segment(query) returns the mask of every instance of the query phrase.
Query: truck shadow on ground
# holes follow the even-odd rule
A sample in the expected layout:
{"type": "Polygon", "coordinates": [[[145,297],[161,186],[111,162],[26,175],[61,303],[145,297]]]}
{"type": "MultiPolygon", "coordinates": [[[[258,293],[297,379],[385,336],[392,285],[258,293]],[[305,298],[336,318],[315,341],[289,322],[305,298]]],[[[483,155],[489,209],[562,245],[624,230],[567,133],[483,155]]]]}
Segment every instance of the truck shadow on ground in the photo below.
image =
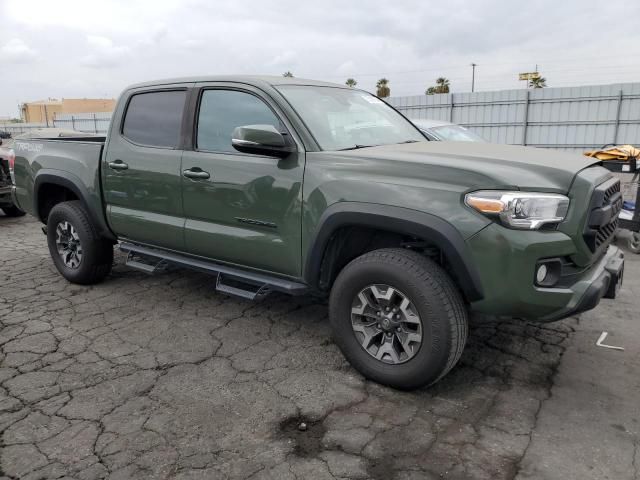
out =
{"type": "Polygon", "coordinates": [[[364,380],[344,359],[330,338],[326,304],[313,298],[273,295],[256,304],[215,293],[212,277],[179,269],[151,277],[126,268],[119,254],[112,274],[103,284],[91,287],[71,285],[59,277],[46,253],[46,244],[35,221],[8,226],[21,240],[21,250],[0,250],[4,280],[13,287],[0,304],[4,411],[0,416],[3,446],[2,471],[14,477],[37,478],[66,475],[88,478],[292,478],[514,478],[530,440],[542,402],[549,397],[553,376],[577,319],[544,325],[515,321],[501,322],[473,319],[467,346],[458,366],[434,387],[403,393],[364,380]]]}

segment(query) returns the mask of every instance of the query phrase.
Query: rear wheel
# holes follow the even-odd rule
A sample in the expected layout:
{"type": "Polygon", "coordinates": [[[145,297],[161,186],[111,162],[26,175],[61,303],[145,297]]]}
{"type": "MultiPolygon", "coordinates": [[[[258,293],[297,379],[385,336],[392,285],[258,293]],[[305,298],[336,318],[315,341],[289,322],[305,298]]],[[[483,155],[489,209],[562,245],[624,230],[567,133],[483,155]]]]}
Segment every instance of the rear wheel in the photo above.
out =
{"type": "Polygon", "coordinates": [[[110,272],[113,261],[113,246],[110,242],[99,237],[89,218],[88,214],[80,201],[70,201],[56,204],[49,214],[47,222],[47,240],[51,256],[57,269],[65,279],[73,283],[84,284],[93,284],[101,282],[110,272]]]}
{"type": "Polygon", "coordinates": [[[20,217],[25,215],[25,212],[21,210],[17,207],[14,205],[10,206],[4,207],[1,208],[5,215],[9,217],[20,217]]]}
{"type": "Polygon", "coordinates": [[[383,384],[402,389],[409,389],[431,384],[443,377],[458,362],[467,338],[467,310],[461,295],[452,280],[438,264],[416,252],[403,249],[382,249],[365,254],[349,263],[340,273],[333,286],[330,299],[330,318],[336,343],[352,365],[366,377],[383,384]]]}
{"type": "Polygon", "coordinates": [[[629,236],[628,245],[629,249],[634,253],[640,253],[640,233],[636,232],[632,232],[630,238],[629,236]]]}

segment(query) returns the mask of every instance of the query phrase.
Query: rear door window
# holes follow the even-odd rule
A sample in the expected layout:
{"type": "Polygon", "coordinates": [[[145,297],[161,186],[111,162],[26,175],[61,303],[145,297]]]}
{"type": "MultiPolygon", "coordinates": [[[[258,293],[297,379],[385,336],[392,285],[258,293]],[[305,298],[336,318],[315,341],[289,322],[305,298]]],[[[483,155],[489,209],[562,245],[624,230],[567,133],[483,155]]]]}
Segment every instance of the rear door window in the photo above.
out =
{"type": "Polygon", "coordinates": [[[123,123],[122,134],[132,142],[140,145],[167,148],[177,148],[179,144],[183,112],[186,95],[186,91],[161,91],[137,94],[131,97],[123,123]]]}

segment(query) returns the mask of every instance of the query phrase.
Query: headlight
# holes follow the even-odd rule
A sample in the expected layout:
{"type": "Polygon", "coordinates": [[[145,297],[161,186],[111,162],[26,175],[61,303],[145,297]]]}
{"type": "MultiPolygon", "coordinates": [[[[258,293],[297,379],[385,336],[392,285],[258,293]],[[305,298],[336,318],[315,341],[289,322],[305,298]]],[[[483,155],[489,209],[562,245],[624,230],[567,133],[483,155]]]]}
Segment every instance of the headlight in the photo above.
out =
{"type": "Polygon", "coordinates": [[[517,229],[537,229],[546,224],[560,223],[565,218],[569,204],[569,198],[563,195],[532,192],[506,191],[476,191],[465,195],[465,203],[469,206],[486,215],[498,217],[505,226],[517,229]]]}

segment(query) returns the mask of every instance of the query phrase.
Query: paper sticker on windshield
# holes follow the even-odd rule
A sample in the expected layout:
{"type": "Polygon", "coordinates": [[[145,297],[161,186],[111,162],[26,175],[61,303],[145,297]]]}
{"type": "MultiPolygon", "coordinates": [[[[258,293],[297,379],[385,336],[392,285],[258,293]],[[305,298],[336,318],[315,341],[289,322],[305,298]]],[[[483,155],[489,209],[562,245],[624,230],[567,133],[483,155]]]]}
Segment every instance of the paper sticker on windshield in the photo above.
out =
{"type": "Polygon", "coordinates": [[[374,96],[370,95],[363,95],[362,98],[368,102],[374,104],[381,103],[385,103],[378,98],[374,96]]]}

